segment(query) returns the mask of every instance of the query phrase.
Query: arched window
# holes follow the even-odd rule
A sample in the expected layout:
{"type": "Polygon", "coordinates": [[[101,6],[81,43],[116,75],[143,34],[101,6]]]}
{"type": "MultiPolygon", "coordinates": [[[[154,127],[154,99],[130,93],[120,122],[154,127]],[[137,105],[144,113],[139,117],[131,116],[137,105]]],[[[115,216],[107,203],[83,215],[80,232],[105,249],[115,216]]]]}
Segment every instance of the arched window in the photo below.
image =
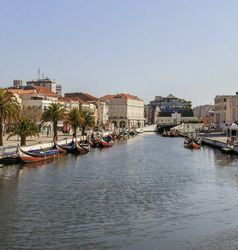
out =
{"type": "Polygon", "coordinates": [[[126,122],[124,121],[120,121],[120,128],[125,128],[126,126],[126,122]]]}
{"type": "Polygon", "coordinates": [[[117,121],[112,121],[112,123],[113,123],[115,128],[117,128],[117,121]]]}

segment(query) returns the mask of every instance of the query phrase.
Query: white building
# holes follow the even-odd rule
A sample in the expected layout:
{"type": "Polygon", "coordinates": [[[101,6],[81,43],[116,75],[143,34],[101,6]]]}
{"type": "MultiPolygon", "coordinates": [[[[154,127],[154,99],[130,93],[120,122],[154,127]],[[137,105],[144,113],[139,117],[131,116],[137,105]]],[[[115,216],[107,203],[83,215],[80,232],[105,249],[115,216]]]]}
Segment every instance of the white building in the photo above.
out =
{"type": "Polygon", "coordinates": [[[56,81],[54,80],[52,80],[48,78],[44,78],[44,79],[33,80],[29,81],[26,82],[27,86],[36,87],[42,87],[46,88],[50,91],[54,93],[57,93],[56,85],[56,81]]]}
{"type": "Polygon", "coordinates": [[[67,110],[65,111],[69,111],[75,108],[79,109],[80,107],[80,105],[78,101],[68,98],[64,97],[60,97],[58,100],[61,105],[67,110]]]}
{"type": "Polygon", "coordinates": [[[171,130],[175,130],[179,132],[180,133],[184,134],[195,133],[198,131],[200,131],[204,129],[204,124],[202,123],[183,123],[177,126],[172,128],[171,130]]]}
{"type": "Polygon", "coordinates": [[[50,105],[51,103],[55,103],[59,101],[58,100],[57,94],[50,91],[46,88],[42,87],[31,87],[29,88],[20,88],[22,89],[15,88],[11,88],[7,90],[11,92],[11,93],[16,94],[21,98],[21,104],[23,108],[29,107],[36,108],[37,108],[42,112],[47,109],[50,105]]]}
{"type": "Polygon", "coordinates": [[[108,102],[108,108],[109,114],[108,118],[110,123],[114,124],[114,127],[119,128],[129,128],[144,127],[145,118],[144,117],[144,101],[136,96],[134,96],[129,94],[125,94],[121,93],[123,94],[119,94],[112,96],[111,95],[111,99],[108,102]]]}

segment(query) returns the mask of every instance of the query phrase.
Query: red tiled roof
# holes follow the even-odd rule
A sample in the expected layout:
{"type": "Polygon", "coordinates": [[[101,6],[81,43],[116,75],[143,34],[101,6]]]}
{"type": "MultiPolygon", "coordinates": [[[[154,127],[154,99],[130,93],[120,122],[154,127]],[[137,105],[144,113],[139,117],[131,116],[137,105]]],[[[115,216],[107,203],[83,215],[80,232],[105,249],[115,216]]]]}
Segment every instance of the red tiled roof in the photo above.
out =
{"type": "Polygon", "coordinates": [[[61,99],[64,99],[68,101],[69,103],[70,101],[79,102],[81,104],[87,103],[78,97],[64,97],[61,99]]]}
{"type": "Polygon", "coordinates": [[[104,102],[114,98],[116,95],[107,95],[103,96],[97,99],[99,99],[99,100],[104,102]]]}
{"type": "Polygon", "coordinates": [[[46,96],[56,97],[59,96],[55,93],[51,91],[44,87],[39,86],[35,86],[32,88],[36,89],[36,90],[38,94],[42,94],[46,96]]]}
{"type": "Polygon", "coordinates": [[[87,98],[89,99],[86,101],[97,101],[98,99],[98,98],[87,93],[79,93],[85,96],[87,98]]]}
{"type": "Polygon", "coordinates": [[[98,99],[98,98],[87,93],[79,92],[81,93],[75,92],[73,93],[65,93],[65,97],[70,98],[79,98],[85,102],[93,101],[97,101],[98,99]]]}
{"type": "Polygon", "coordinates": [[[137,100],[144,101],[136,96],[126,93],[121,93],[116,95],[112,98],[121,98],[122,97],[128,99],[137,100]]]}
{"type": "Polygon", "coordinates": [[[63,97],[59,97],[58,100],[60,102],[70,102],[71,100],[69,98],[63,97]]]}
{"type": "Polygon", "coordinates": [[[36,93],[37,92],[33,89],[24,89],[12,88],[8,88],[7,91],[11,92],[13,94],[17,94],[21,95],[30,94],[36,93]]]}
{"type": "Polygon", "coordinates": [[[9,88],[8,91],[14,94],[24,95],[35,94],[41,94],[46,96],[57,97],[57,94],[53,92],[52,92],[46,88],[44,87],[40,87],[36,86],[28,89],[27,87],[26,89],[24,88],[18,89],[20,88],[9,88]]]}

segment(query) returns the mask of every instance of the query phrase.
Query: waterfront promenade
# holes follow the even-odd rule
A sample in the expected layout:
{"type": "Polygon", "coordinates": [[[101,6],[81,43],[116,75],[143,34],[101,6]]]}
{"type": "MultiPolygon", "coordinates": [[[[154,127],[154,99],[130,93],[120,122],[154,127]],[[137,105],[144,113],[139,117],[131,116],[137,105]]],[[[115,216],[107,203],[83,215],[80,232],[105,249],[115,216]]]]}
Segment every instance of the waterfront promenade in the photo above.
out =
{"type": "MultiPolygon", "coordinates": [[[[48,135],[41,133],[40,132],[39,137],[27,137],[26,146],[28,146],[40,144],[48,143],[53,141],[53,135],[48,135]]],[[[20,138],[16,136],[14,136],[7,140],[7,136],[6,134],[3,138],[4,146],[15,146],[18,144],[20,144],[20,138]]],[[[58,140],[68,139],[72,139],[72,135],[66,135],[60,132],[59,132],[58,136],[58,140]]]]}

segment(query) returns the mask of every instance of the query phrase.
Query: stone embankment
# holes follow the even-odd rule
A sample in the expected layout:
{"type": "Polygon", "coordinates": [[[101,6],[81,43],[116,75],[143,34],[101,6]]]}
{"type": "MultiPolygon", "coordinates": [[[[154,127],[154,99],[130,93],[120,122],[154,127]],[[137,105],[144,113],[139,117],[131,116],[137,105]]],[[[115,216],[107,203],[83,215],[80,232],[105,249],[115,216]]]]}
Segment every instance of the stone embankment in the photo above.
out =
{"type": "Polygon", "coordinates": [[[230,142],[227,138],[227,137],[222,136],[224,137],[202,137],[202,143],[208,146],[213,147],[219,149],[224,153],[229,154],[238,154],[238,144],[234,143],[230,143],[230,142]]]}

